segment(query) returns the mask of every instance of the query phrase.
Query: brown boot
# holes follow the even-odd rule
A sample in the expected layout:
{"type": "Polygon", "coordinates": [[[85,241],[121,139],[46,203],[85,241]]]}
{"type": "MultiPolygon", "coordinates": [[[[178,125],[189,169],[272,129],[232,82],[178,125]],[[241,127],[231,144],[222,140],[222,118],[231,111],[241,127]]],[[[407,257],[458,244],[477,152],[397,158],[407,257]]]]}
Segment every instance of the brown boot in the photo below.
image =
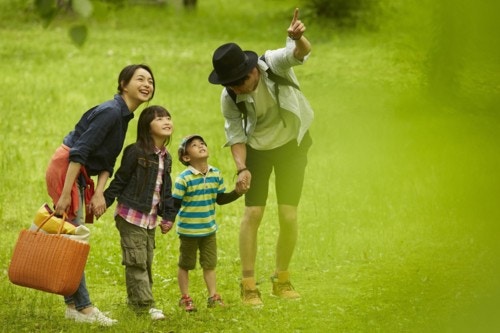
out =
{"type": "Polygon", "coordinates": [[[243,304],[256,307],[263,306],[263,302],[262,301],[260,292],[256,286],[256,282],[254,277],[247,278],[242,278],[240,286],[241,290],[241,296],[243,304]]]}
{"type": "Polygon", "coordinates": [[[273,285],[272,295],[284,299],[300,299],[300,295],[294,288],[291,283],[289,279],[289,272],[285,271],[282,271],[271,277],[271,281],[273,285]]]}

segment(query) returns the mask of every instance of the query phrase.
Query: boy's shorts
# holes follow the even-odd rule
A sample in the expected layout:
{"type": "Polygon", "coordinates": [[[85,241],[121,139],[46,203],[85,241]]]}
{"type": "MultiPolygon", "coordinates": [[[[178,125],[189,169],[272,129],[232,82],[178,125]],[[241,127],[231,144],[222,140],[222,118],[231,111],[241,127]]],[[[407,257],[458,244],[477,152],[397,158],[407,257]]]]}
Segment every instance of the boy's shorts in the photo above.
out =
{"type": "Polygon", "coordinates": [[[178,266],[185,270],[193,270],[196,266],[197,253],[199,249],[200,256],[199,261],[202,268],[206,270],[212,270],[216,268],[217,262],[217,255],[216,232],[210,235],[202,237],[193,237],[179,236],[180,241],[179,252],[180,253],[179,258],[178,266]]]}

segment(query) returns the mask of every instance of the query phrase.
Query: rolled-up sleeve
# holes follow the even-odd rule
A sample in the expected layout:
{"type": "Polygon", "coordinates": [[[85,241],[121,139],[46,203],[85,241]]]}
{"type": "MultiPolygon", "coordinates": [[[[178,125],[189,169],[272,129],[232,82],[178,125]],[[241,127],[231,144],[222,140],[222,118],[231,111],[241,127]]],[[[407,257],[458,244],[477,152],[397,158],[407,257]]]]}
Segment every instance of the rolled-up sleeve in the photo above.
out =
{"type": "Polygon", "coordinates": [[[242,115],[238,108],[224,88],[221,95],[221,110],[225,120],[225,132],[227,141],[225,147],[231,146],[237,143],[246,143],[247,139],[245,132],[242,115]]]}
{"type": "Polygon", "coordinates": [[[304,64],[304,62],[309,58],[309,54],[305,56],[303,60],[299,60],[294,57],[295,42],[289,38],[287,38],[286,46],[282,48],[274,50],[269,50],[265,52],[265,56],[266,62],[273,72],[279,75],[286,76],[290,69],[292,67],[304,64]]]}

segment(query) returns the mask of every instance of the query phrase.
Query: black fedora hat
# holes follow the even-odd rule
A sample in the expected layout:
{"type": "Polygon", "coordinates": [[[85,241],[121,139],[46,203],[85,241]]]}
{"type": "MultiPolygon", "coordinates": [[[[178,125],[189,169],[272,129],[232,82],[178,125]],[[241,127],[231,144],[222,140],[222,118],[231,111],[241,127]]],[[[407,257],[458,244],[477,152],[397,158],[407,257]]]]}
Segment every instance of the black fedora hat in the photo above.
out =
{"type": "Polygon", "coordinates": [[[228,43],[222,45],[216,49],[213,55],[212,61],[214,69],[210,74],[208,79],[211,84],[227,84],[238,80],[246,76],[256,65],[258,61],[258,55],[252,51],[243,51],[236,43],[228,43]]]}

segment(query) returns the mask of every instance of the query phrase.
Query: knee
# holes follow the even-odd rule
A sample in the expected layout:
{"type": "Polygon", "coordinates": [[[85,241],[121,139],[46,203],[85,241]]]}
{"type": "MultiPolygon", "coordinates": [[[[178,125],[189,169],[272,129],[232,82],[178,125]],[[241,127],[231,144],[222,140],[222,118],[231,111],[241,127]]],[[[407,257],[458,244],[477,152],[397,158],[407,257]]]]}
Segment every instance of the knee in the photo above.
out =
{"type": "Polygon", "coordinates": [[[249,225],[256,227],[258,227],[262,219],[264,211],[263,207],[246,207],[245,212],[243,219],[243,222],[249,225]]]}
{"type": "Polygon", "coordinates": [[[279,209],[279,216],[280,224],[284,225],[295,224],[297,223],[297,211],[296,207],[290,206],[280,206],[279,209]]]}

